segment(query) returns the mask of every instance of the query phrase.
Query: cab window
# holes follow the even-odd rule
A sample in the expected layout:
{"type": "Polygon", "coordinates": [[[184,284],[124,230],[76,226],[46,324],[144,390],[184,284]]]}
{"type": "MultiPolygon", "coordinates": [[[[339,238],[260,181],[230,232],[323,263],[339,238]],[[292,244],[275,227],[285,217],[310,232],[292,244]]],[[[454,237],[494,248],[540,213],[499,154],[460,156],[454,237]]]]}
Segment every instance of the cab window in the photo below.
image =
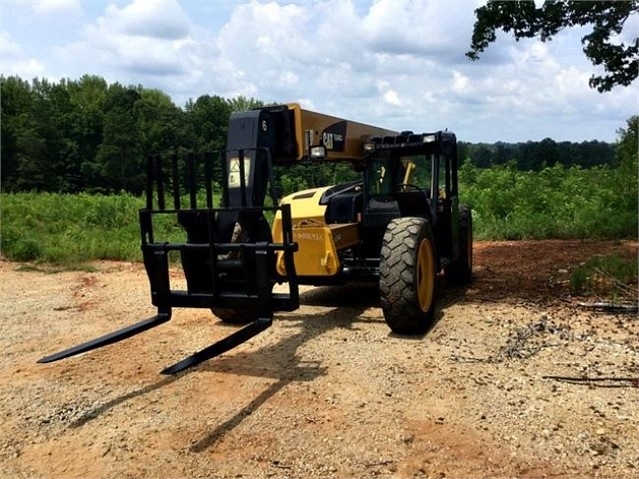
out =
{"type": "Polygon", "coordinates": [[[374,158],[372,158],[368,166],[367,191],[374,196],[391,196],[394,190],[394,181],[390,164],[390,155],[385,155],[374,158]]]}
{"type": "Polygon", "coordinates": [[[421,155],[412,155],[402,156],[401,160],[403,167],[403,175],[399,182],[415,186],[428,195],[431,189],[432,173],[432,164],[431,155],[419,154],[421,155]]]}

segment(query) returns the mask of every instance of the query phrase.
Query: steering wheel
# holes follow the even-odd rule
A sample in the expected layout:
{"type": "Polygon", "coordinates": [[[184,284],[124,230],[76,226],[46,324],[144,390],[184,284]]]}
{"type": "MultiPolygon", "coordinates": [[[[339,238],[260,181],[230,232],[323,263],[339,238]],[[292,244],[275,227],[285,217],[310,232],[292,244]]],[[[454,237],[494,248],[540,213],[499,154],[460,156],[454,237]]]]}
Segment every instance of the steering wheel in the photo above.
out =
{"type": "Polygon", "coordinates": [[[396,191],[401,192],[406,192],[406,189],[409,188],[415,190],[420,193],[426,198],[428,198],[428,196],[424,190],[420,187],[414,184],[410,183],[401,183],[396,186],[396,191]]]}

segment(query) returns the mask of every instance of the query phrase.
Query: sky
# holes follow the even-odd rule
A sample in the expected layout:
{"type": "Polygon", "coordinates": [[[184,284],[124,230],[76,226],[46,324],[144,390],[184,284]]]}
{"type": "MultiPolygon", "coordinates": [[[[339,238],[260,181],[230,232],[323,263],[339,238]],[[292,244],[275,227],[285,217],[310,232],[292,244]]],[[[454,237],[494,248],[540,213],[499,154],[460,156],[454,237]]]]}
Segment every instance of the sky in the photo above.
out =
{"type": "MultiPolygon", "coordinates": [[[[75,80],[86,74],[102,76],[107,82],[155,88],[167,93],[178,107],[205,94],[231,98],[242,96],[270,103],[299,103],[307,109],[395,130],[432,131],[447,129],[455,132],[459,140],[477,143],[538,141],[548,137],[558,141],[615,141],[628,118],[639,113],[639,81],[604,94],[588,87],[590,75],[601,72],[584,57],[580,40],[589,31],[581,28],[562,31],[552,42],[542,43],[533,39],[518,42],[503,33],[475,63],[467,58],[478,1],[413,1],[393,0],[289,1],[163,0],[105,1],[51,0],[0,0],[0,73],[5,76],[16,75],[25,80],[37,78],[75,80]]],[[[619,37],[627,42],[639,34],[639,19],[635,14],[619,37]]]]}

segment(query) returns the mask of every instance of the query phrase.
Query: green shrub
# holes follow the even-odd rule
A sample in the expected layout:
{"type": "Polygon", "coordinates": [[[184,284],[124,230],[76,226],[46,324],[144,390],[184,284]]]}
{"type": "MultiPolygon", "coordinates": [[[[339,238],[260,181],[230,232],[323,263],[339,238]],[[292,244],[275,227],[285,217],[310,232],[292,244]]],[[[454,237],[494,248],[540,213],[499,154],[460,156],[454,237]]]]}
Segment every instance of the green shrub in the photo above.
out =
{"type": "Polygon", "coordinates": [[[462,165],[459,172],[461,201],[473,208],[475,235],[476,239],[543,239],[547,238],[604,239],[632,238],[637,236],[637,192],[632,196],[629,184],[634,180],[620,169],[597,167],[586,170],[577,167],[565,168],[559,165],[536,172],[518,171],[513,163],[487,169],[479,169],[467,162],[462,165]]]}
{"type": "Polygon", "coordinates": [[[139,228],[137,218],[137,211],[143,204],[141,199],[125,194],[110,196],[83,194],[17,193],[1,195],[2,221],[0,232],[1,252],[7,259],[18,261],[41,261],[56,264],[70,264],[98,259],[139,260],[139,228]]]}
{"type": "Polygon", "coordinates": [[[638,267],[636,258],[632,259],[623,258],[616,254],[604,256],[595,256],[572,271],[570,279],[571,289],[574,293],[601,294],[614,298],[627,297],[632,301],[636,301],[637,295],[637,287],[638,267]]]}
{"type": "MultiPolygon", "coordinates": [[[[459,173],[461,201],[473,209],[474,238],[479,239],[539,239],[552,238],[601,239],[636,238],[638,226],[636,179],[629,175],[627,169],[600,167],[585,170],[578,167],[565,168],[559,165],[536,172],[518,171],[513,163],[481,170],[467,162],[462,165],[459,173]]],[[[70,264],[102,259],[137,261],[141,259],[138,211],[144,204],[144,199],[124,193],[108,196],[98,194],[6,193],[0,195],[0,251],[6,258],[17,261],[42,261],[57,264],[70,264]]],[[[184,232],[171,215],[157,215],[154,222],[156,240],[175,242],[185,240],[184,232]]],[[[321,180],[338,182],[346,180],[333,174],[321,176],[321,180]]],[[[205,204],[203,192],[198,197],[198,205],[205,204]]],[[[182,197],[183,206],[188,204],[188,197],[182,197]]]]}
{"type": "MultiPolygon", "coordinates": [[[[138,216],[139,209],[145,206],[142,198],[123,193],[109,196],[88,194],[17,193],[1,195],[0,253],[10,260],[19,261],[36,261],[72,267],[77,264],[94,260],[115,260],[138,261],[142,259],[140,248],[141,237],[138,216]]],[[[156,215],[154,219],[155,240],[174,242],[185,240],[185,234],[182,228],[177,224],[173,215],[156,215]]],[[[198,196],[198,204],[204,204],[204,193],[198,196]]],[[[187,204],[185,196],[182,204],[187,204]]]]}

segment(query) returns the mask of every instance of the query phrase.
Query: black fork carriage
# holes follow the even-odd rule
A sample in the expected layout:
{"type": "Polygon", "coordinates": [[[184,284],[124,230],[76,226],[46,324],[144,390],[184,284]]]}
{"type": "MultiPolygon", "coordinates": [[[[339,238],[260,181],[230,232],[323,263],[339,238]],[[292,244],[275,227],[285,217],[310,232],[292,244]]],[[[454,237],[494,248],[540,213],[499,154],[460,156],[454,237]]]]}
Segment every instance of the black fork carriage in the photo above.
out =
{"type": "MultiPolygon", "coordinates": [[[[293,311],[299,307],[299,293],[293,258],[297,245],[293,240],[290,205],[264,207],[260,194],[254,194],[252,174],[247,171],[257,164],[267,165],[266,173],[272,178],[271,152],[264,147],[234,150],[227,150],[221,154],[188,154],[185,159],[174,155],[167,160],[159,156],[149,156],[147,163],[146,207],[139,210],[142,256],[150,284],[152,303],[157,309],[157,315],[108,334],[40,359],[39,363],[53,362],[121,341],[169,321],[174,307],[244,310],[253,312],[252,321],[227,337],[164,369],[161,374],[174,374],[219,355],[243,343],[271,326],[274,311],[293,311]],[[161,221],[178,226],[186,241],[178,242],[156,239],[153,228],[161,221]],[[169,271],[171,254],[179,256],[186,285],[186,290],[172,289],[169,271]],[[265,215],[273,216],[277,214],[282,216],[282,242],[274,242],[265,215]],[[214,191],[214,168],[219,158],[221,166],[220,188],[214,191]],[[275,263],[277,255],[283,255],[286,276],[276,273],[275,263]],[[276,282],[288,282],[288,292],[275,293],[272,288],[276,282]],[[165,196],[170,193],[174,207],[167,209],[165,196]],[[213,193],[221,193],[218,199],[213,193]]],[[[275,189],[271,180],[271,198],[276,206],[275,189]]]]}

